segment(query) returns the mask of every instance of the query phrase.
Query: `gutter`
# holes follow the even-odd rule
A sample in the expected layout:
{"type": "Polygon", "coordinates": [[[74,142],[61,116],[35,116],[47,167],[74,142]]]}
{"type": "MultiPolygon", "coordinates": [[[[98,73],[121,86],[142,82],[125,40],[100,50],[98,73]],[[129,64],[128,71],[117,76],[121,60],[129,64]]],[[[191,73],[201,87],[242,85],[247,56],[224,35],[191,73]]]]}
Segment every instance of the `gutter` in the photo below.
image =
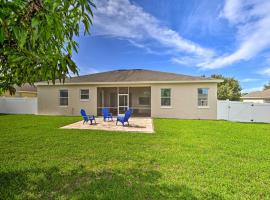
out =
{"type": "MultiPolygon", "coordinates": [[[[183,83],[220,83],[224,81],[220,79],[216,79],[214,80],[205,80],[187,81],[145,81],[127,82],[87,82],[69,83],[59,83],[51,84],[52,85],[125,85],[132,84],[130,85],[147,84],[166,84],[183,83]]],[[[42,82],[35,83],[35,86],[46,86],[51,85],[49,84],[51,83],[43,82],[42,82]]]]}
{"type": "Polygon", "coordinates": [[[22,93],[28,93],[37,94],[36,90],[35,92],[33,91],[17,91],[15,92],[22,93]]]}

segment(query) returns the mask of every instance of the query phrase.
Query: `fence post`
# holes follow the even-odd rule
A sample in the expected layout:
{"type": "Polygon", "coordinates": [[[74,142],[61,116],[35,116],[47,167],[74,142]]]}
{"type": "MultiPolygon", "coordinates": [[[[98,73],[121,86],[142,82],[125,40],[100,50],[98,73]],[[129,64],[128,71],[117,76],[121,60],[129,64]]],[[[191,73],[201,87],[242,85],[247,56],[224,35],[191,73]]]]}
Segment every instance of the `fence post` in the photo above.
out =
{"type": "Polygon", "coordinates": [[[230,120],[230,108],[231,108],[230,104],[230,100],[228,99],[226,100],[228,111],[227,116],[227,120],[230,120]]]}
{"type": "Polygon", "coordinates": [[[251,117],[250,121],[253,122],[254,121],[253,117],[254,107],[254,103],[252,103],[251,105],[252,109],[251,107],[250,119],[251,117]]]}

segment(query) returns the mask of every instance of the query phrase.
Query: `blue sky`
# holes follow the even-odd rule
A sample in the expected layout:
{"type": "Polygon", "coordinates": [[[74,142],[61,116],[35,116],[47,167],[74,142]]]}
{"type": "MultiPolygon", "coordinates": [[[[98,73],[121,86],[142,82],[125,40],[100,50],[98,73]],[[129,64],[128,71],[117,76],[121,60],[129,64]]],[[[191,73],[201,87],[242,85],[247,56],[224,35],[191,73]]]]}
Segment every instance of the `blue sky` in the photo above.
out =
{"type": "Polygon", "coordinates": [[[96,0],[97,7],[94,11],[94,23],[91,29],[91,35],[76,38],[80,45],[79,52],[73,57],[80,69],[80,75],[118,69],[140,68],[145,69],[166,71],[194,75],[203,75],[220,74],[237,78],[240,82],[244,92],[261,89],[263,85],[270,80],[270,0],[264,0],[150,0],[96,0]]]}

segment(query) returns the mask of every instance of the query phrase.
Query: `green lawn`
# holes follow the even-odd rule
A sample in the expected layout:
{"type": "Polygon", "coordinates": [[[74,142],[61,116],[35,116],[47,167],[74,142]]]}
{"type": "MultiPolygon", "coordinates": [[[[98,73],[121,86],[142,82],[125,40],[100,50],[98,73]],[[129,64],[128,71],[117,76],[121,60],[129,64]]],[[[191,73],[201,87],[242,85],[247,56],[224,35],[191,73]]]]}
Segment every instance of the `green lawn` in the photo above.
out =
{"type": "Polygon", "coordinates": [[[270,124],[250,124],[219,121],[154,119],[155,134],[110,132],[79,130],[63,130],[58,127],[80,120],[78,117],[59,117],[20,115],[0,115],[0,199],[130,199],[258,199],[270,199],[270,124]]]}

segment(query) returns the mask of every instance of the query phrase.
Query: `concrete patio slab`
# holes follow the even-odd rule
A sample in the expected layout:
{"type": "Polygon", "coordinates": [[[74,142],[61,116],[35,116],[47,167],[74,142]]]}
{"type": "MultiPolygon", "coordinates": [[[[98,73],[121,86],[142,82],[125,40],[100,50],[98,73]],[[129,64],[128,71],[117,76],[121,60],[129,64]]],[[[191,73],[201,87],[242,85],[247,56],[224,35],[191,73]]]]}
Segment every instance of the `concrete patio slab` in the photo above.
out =
{"type": "Polygon", "coordinates": [[[88,124],[87,123],[83,124],[83,120],[60,128],[67,129],[78,129],[97,130],[114,131],[133,132],[153,133],[154,133],[153,122],[151,118],[139,117],[132,117],[129,122],[130,126],[125,125],[123,127],[121,123],[118,123],[118,125],[116,125],[116,121],[108,121],[104,122],[102,117],[96,118],[97,123],[92,125],[88,124]]]}

